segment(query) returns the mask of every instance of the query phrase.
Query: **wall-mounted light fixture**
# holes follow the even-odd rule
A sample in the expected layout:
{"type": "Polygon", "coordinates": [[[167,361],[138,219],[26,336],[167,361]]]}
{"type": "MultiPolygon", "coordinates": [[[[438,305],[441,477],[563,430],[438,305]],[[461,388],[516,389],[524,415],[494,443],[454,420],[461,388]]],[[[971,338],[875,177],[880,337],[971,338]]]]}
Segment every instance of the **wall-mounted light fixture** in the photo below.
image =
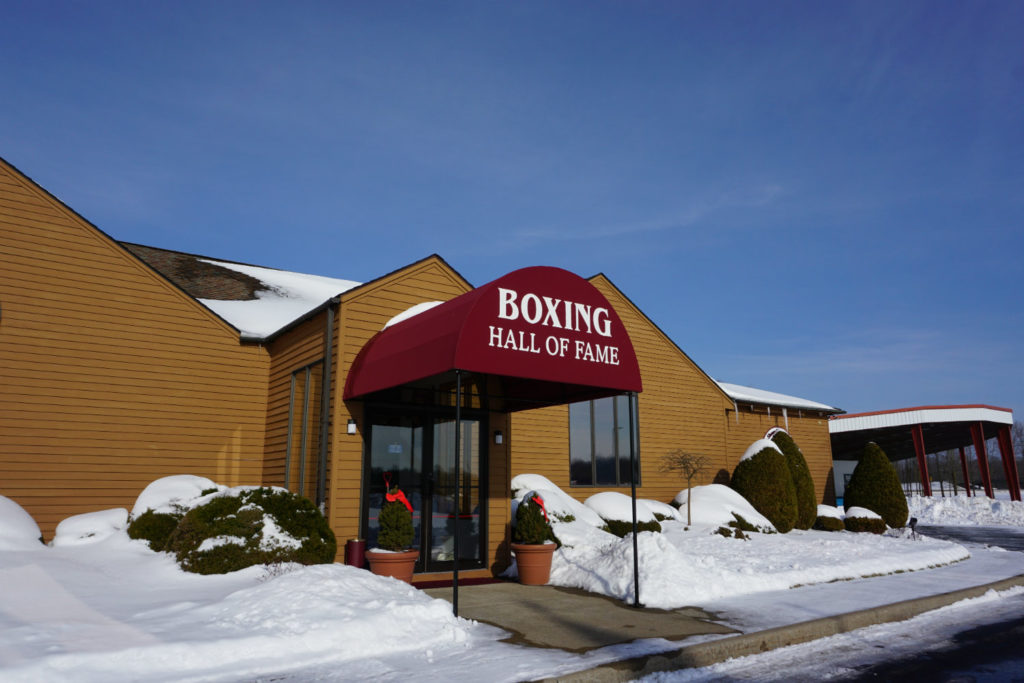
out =
{"type": "Polygon", "coordinates": [[[494,443],[498,445],[503,444],[503,432],[497,429],[494,433],[494,443]]]}
{"type": "Polygon", "coordinates": [[[355,435],[357,432],[357,427],[355,419],[349,418],[347,424],[347,435],[355,435]]]}

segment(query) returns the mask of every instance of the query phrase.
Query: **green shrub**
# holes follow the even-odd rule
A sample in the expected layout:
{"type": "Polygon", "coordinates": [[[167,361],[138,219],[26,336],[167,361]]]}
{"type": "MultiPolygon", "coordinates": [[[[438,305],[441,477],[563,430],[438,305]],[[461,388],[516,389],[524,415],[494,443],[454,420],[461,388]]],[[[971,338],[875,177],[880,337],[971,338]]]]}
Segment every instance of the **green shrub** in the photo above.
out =
{"type": "MultiPolygon", "coordinates": [[[[611,533],[621,538],[633,532],[633,526],[632,521],[612,520],[605,519],[606,530],[611,533]]],[[[655,520],[645,522],[637,521],[637,533],[648,531],[660,533],[662,530],[660,523],[655,520]]]]}
{"type": "Polygon", "coordinates": [[[516,513],[515,525],[513,531],[513,542],[520,544],[538,545],[550,541],[562,545],[554,533],[550,523],[545,517],[543,509],[529,495],[519,503],[516,513]]]}
{"type": "Polygon", "coordinates": [[[127,531],[130,538],[138,540],[146,540],[152,550],[159,552],[166,549],[168,540],[182,518],[184,513],[159,513],[150,509],[130,521],[127,531]]]}
{"type": "Polygon", "coordinates": [[[843,520],[835,517],[827,516],[818,516],[815,521],[813,528],[816,530],[834,532],[841,531],[845,528],[843,520]]]}
{"type": "Polygon", "coordinates": [[[385,501],[380,511],[378,519],[379,527],[377,546],[382,549],[392,551],[402,551],[407,549],[411,546],[414,539],[414,526],[411,513],[402,501],[385,501]]]}
{"type": "Polygon", "coordinates": [[[727,538],[731,538],[733,533],[731,529],[726,527],[718,527],[715,532],[720,535],[727,538]]]}
{"type": "Polygon", "coordinates": [[[758,528],[754,526],[737,513],[733,512],[732,514],[735,519],[732,521],[728,522],[728,526],[746,532],[758,532],[758,528]]]}
{"type": "Polygon", "coordinates": [[[798,515],[795,487],[784,457],[779,451],[771,447],[766,447],[751,457],[740,461],[732,474],[730,486],[746,499],[756,510],[770,521],[780,533],[788,533],[794,526],[798,515]]]}
{"type": "Polygon", "coordinates": [[[852,532],[868,532],[878,534],[883,534],[887,528],[884,520],[876,518],[854,517],[846,517],[844,521],[845,529],[852,532]]]}
{"type": "Polygon", "coordinates": [[[219,496],[187,512],[168,539],[166,549],[175,553],[179,565],[186,571],[203,574],[227,573],[258,564],[286,563],[315,564],[333,563],[337,548],[335,537],[322,514],[309,499],[286,491],[267,488],[256,488],[243,491],[237,496],[219,496]],[[268,517],[283,533],[293,538],[294,542],[265,540],[264,531],[268,517]]]}
{"type": "Polygon", "coordinates": [[[889,527],[900,528],[905,525],[908,517],[908,508],[906,498],[899,481],[896,470],[882,449],[876,444],[872,442],[867,444],[845,490],[844,505],[847,510],[853,507],[863,507],[880,515],[889,527]]]}
{"type": "Polygon", "coordinates": [[[814,487],[814,483],[807,464],[802,452],[789,434],[783,431],[778,431],[771,438],[782,451],[794,483],[797,501],[798,517],[794,528],[801,529],[810,529],[814,523],[817,515],[817,504],[814,487]]]}

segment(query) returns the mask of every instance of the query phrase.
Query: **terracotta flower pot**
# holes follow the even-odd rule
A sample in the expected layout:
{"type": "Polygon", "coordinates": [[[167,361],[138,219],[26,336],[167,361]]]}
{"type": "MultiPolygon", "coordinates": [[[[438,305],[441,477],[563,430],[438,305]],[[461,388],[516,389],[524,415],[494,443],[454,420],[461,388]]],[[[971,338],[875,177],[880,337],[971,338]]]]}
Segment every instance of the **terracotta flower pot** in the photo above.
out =
{"type": "Polygon", "coordinates": [[[366,554],[372,572],[377,575],[392,577],[411,584],[415,564],[419,555],[419,550],[395,552],[376,550],[370,550],[366,554]]]}
{"type": "Polygon", "coordinates": [[[516,558],[519,581],[525,585],[546,585],[549,580],[553,552],[557,547],[555,543],[539,544],[518,544],[514,543],[510,545],[516,558]]]}

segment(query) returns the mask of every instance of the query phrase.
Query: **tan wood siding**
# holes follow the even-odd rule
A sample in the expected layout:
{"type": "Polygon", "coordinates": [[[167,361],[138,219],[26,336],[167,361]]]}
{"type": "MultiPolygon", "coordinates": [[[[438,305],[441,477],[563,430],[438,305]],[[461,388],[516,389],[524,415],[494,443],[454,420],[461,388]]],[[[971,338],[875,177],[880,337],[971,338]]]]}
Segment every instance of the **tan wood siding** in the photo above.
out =
{"type": "Polygon", "coordinates": [[[66,516],[112,507],[131,507],[143,487],[160,476],[187,473],[205,476],[228,485],[261,481],[268,359],[265,349],[239,343],[237,332],[3,162],[0,164],[0,492],[25,506],[50,538],[57,523],[66,516]]]}

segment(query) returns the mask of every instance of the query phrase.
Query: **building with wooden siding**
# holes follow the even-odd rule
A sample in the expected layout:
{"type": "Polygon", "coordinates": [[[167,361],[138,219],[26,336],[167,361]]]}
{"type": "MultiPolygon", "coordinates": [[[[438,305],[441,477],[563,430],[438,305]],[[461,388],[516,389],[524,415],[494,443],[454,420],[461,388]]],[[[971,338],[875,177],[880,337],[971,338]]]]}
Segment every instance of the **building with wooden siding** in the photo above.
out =
{"type": "Polygon", "coordinates": [[[421,580],[452,572],[456,545],[463,575],[490,576],[508,566],[510,480],[516,473],[540,473],[580,500],[605,489],[629,492],[631,450],[639,463],[638,495],[668,502],[683,484],[658,470],[664,454],[680,449],[709,456],[715,464],[700,483],[726,480],[747,446],[774,427],[787,428],[806,455],[820,501],[831,502],[828,416],[842,411],[823,404],[714,381],[603,274],[586,280],[557,269],[524,269],[476,289],[439,256],[433,255],[366,283],[298,274],[115,241],[0,159],[0,493],[18,502],[37,519],[47,539],[65,516],[112,507],[131,507],[137,494],[154,478],[187,472],[227,484],[280,485],[317,501],[340,540],[373,537],[386,479],[400,484],[416,508],[421,580]],[[467,317],[451,334],[460,335],[491,307],[491,292],[499,315],[481,328],[481,345],[468,365],[420,376],[415,365],[454,342],[434,329],[460,311],[467,317]],[[520,368],[573,356],[579,361],[564,378],[556,365],[521,375],[489,365],[502,353],[520,368]],[[451,533],[454,518],[461,520],[457,545],[451,533]],[[453,454],[461,461],[455,478],[453,454]]]}

